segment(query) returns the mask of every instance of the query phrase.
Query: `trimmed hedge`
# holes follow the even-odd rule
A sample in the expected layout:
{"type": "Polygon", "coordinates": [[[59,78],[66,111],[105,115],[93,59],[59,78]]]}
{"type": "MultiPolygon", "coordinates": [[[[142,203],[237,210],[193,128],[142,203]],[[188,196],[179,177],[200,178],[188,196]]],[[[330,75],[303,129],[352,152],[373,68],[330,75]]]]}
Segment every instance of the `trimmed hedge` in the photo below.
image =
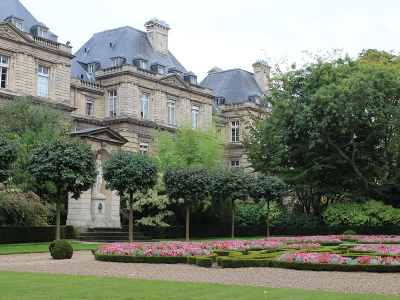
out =
{"type": "MultiPolygon", "coordinates": [[[[311,227],[299,226],[287,226],[283,227],[273,226],[270,227],[270,234],[277,236],[287,235],[300,236],[326,235],[341,234],[347,230],[353,230],[360,235],[400,235],[400,226],[394,225],[389,225],[385,226],[315,226],[311,227]]],[[[150,236],[154,239],[164,239],[185,238],[185,226],[169,226],[165,227],[157,226],[150,226],[138,225],[133,227],[134,232],[135,231],[143,232],[145,236],[150,236]]],[[[219,237],[229,237],[231,232],[230,226],[220,226],[206,225],[202,226],[190,225],[190,236],[194,238],[219,237]]],[[[235,236],[238,237],[263,236],[267,235],[267,226],[235,226],[235,236]]],[[[129,232],[128,225],[122,226],[123,231],[129,232]]]]}
{"type": "MultiPolygon", "coordinates": [[[[39,242],[50,242],[54,240],[55,234],[55,226],[26,227],[20,226],[0,226],[0,244],[28,243],[39,242]]],[[[73,226],[61,226],[60,235],[61,239],[70,239],[75,238],[73,228],[73,226]]]]}
{"type": "Polygon", "coordinates": [[[154,256],[149,256],[151,257],[143,256],[120,255],[115,255],[101,254],[93,251],[94,256],[96,260],[105,261],[117,262],[130,263],[141,263],[164,264],[168,264],[187,263],[187,256],[174,257],[154,256]]]}

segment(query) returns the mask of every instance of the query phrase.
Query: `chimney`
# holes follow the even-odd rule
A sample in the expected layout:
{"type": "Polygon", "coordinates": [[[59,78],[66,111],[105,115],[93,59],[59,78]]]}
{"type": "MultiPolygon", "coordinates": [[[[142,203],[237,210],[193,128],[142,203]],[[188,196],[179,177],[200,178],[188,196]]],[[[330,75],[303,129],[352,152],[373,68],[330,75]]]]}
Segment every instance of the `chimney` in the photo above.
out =
{"type": "Polygon", "coordinates": [[[164,22],[164,21],[154,18],[144,24],[146,28],[147,32],[147,37],[155,51],[161,54],[168,55],[168,32],[170,29],[169,25],[164,22]]]}
{"type": "Polygon", "coordinates": [[[224,70],[221,68],[216,66],[212,68],[207,72],[208,74],[217,72],[221,72],[224,70]]]}
{"type": "Polygon", "coordinates": [[[270,70],[271,68],[266,61],[262,60],[257,60],[252,66],[254,70],[254,77],[257,83],[260,87],[262,92],[264,92],[268,91],[269,87],[268,86],[270,75],[270,70]]]}

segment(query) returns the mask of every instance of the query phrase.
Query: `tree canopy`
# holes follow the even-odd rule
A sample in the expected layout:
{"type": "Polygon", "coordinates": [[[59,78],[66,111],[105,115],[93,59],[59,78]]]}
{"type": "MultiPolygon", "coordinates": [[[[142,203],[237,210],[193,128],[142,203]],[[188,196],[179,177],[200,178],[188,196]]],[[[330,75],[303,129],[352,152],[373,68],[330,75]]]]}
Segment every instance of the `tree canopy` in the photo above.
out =
{"type": "Polygon", "coordinates": [[[153,158],[147,155],[125,150],[118,150],[118,151],[111,153],[109,160],[104,163],[103,170],[103,177],[107,183],[105,187],[111,190],[116,190],[121,197],[126,193],[130,195],[129,218],[129,241],[132,242],[133,238],[133,193],[140,192],[145,195],[149,189],[154,187],[157,182],[158,167],[153,158]]]}
{"type": "Polygon", "coordinates": [[[225,149],[223,145],[224,141],[222,135],[217,132],[214,126],[210,126],[206,128],[197,128],[195,129],[188,125],[186,125],[177,129],[176,134],[174,135],[165,131],[153,131],[152,133],[156,146],[155,153],[156,157],[159,162],[161,171],[165,170],[170,166],[188,166],[205,167],[211,169],[215,169],[223,166],[225,149]]]}
{"type": "Polygon", "coordinates": [[[252,164],[257,171],[270,172],[282,176],[298,194],[300,200],[304,200],[305,211],[321,210],[321,198],[331,201],[343,198],[357,199],[370,197],[389,184],[399,175],[399,134],[400,110],[399,106],[400,86],[400,58],[384,51],[366,50],[361,53],[357,59],[346,57],[331,59],[320,57],[298,69],[294,66],[286,72],[277,73],[271,84],[270,92],[266,99],[272,104],[272,115],[256,123],[252,130],[252,136],[245,143],[252,164]]]}
{"type": "Polygon", "coordinates": [[[60,239],[60,208],[62,196],[71,193],[73,198],[78,199],[81,193],[91,188],[96,176],[95,161],[95,153],[87,142],[77,139],[56,139],[49,142],[44,142],[36,149],[32,153],[28,160],[26,167],[29,172],[33,175],[39,184],[51,183],[52,187],[54,187],[57,200],[56,219],[56,239],[60,239]]]}

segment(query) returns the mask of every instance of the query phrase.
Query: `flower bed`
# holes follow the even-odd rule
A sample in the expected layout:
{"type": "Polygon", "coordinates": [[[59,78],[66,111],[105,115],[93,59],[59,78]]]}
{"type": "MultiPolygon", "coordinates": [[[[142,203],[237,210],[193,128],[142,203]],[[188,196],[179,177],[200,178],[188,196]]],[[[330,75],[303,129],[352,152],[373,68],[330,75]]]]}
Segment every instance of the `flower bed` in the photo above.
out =
{"type": "Polygon", "coordinates": [[[392,243],[396,244],[400,243],[400,236],[392,236],[384,235],[380,235],[378,236],[357,236],[357,243],[392,243]]]}
{"type": "Polygon", "coordinates": [[[342,241],[341,239],[345,237],[344,235],[327,235],[323,236],[315,236],[293,237],[287,237],[269,238],[265,239],[265,240],[277,242],[288,242],[307,243],[318,243],[322,245],[337,245],[341,243],[342,241]]]}
{"type": "Polygon", "coordinates": [[[400,245],[394,245],[380,244],[378,245],[363,245],[355,246],[353,249],[357,251],[361,251],[374,252],[378,254],[391,255],[399,255],[400,253],[400,245]]]}

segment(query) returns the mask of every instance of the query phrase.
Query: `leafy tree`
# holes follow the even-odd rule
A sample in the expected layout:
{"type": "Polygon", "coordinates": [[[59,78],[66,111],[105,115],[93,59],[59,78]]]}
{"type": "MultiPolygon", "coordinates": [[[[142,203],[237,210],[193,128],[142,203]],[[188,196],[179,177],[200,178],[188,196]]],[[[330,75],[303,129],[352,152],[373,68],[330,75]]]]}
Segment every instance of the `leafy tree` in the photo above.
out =
{"type": "Polygon", "coordinates": [[[154,187],[157,181],[158,168],[153,158],[147,155],[124,150],[121,150],[111,153],[110,159],[104,163],[103,172],[103,177],[107,183],[106,184],[106,188],[112,190],[116,190],[121,197],[126,193],[129,194],[129,242],[133,242],[133,209],[134,193],[139,192],[146,194],[150,188],[154,187]]]}
{"type": "Polygon", "coordinates": [[[175,200],[184,199],[186,208],[186,241],[189,241],[189,219],[190,203],[203,201],[209,195],[208,189],[210,182],[209,173],[206,168],[192,167],[181,167],[171,167],[166,170],[164,174],[164,180],[167,191],[170,198],[175,200]]]}
{"type": "Polygon", "coordinates": [[[260,226],[265,225],[266,220],[264,211],[262,205],[258,204],[248,204],[248,205],[241,207],[238,208],[236,215],[236,224],[239,226],[260,226]]]}
{"type": "Polygon", "coordinates": [[[392,182],[399,172],[399,138],[400,112],[398,100],[400,95],[400,77],[399,58],[384,51],[368,50],[360,54],[358,60],[347,57],[331,59],[320,57],[296,70],[296,66],[286,72],[278,72],[272,81],[270,93],[266,100],[273,104],[271,116],[259,121],[252,129],[252,137],[246,144],[250,159],[255,169],[266,173],[271,172],[281,176],[298,194],[300,200],[311,199],[312,204],[304,202],[308,212],[323,210],[322,200],[327,199],[326,203],[347,198],[358,199],[371,197],[371,193],[392,182]]]}
{"type": "Polygon", "coordinates": [[[13,142],[17,156],[11,166],[10,173],[10,183],[16,185],[24,191],[31,190],[37,191],[40,188],[32,175],[23,167],[27,164],[27,160],[32,151],[37,148],[44,141],[50,141],[64,137],[66,133],[70,131],[72,127],[70,120],[60,112],[56,105],[40,103],[35,103],[32,99],[25,97],[16,97],[13,101],[9,101],[4,105],[0,106],[0,128],[4,135],[9,137],[13,142]]]}
{"type": "Polygon", "coordinates": [[[16,159],[17,157],[16,148],[12,142],[9,138],[6,138],[6,136],[2,134],[0,134],[0,183],[5,182],[10,176],[10,169],[12,164],[16,159]]]}
{"type": "Polygon", "coordinates": [[[60,239],[60,210],[62,197],[70,192],[74,199],[78,199],[81,193],[91,188],[96,179],[95,158],[95,153],[85,141],[77,139],[55,139],[49,142],[44,142],[36,149],[32,153],[27,163],[27,169],[35,178],[39,184],[51,183],[57,200],[56,215],[56,234],[55,239],[60,239]]]}
{"type": "Polygon", "coordinates": [[[269,238],[270,216],[270,202],[273,201],[279,202],[283,197],[288,195],[288,190],[285,184],[281,178],[274,176],[268,176],[260,172],[257,177],[257,178],[253,183],[253,187],[251,191],[251,194],[255,202],[265,201],[267,204],[267,234],[269,238]]]}
{"type": "Polygon", "coordinates": [[[188,125],[186,125],[181,127],[177,130],[175,135],[165,131],[153,131],[152,133],[156,146],[155,153],[160,165],[162,171],[166,170],[169,166],[190,166],[205,167],[210,169],[214,169],[223,166],[225,149],[223,145],[224,141],[223,136],[217,133],[214,126],[210,126],[206,128],[199,128],[195,129],[188,125]]]}
{"type": "Polygon", "coordinates": [[[245,200],[248,196],[250,192],[252,179],[249,175],[245,173],[243,169],[239,168],[224,168],[214,171],[212,174],[212,181],[210,185],[210,194],[213,200],[218,202],[227,201],[231,201],[231,237],[234,238],[235,211],[235,200],[245,200]]]}

